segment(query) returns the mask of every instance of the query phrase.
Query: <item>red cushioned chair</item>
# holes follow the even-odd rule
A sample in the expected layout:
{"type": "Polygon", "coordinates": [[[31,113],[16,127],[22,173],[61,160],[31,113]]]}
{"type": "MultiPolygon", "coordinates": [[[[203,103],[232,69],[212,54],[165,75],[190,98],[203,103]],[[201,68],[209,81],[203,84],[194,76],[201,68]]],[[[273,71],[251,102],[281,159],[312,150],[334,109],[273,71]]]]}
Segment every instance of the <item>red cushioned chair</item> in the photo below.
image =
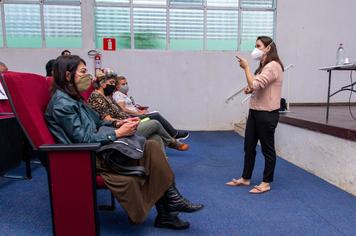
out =
{"type": "MultiPolygon", "coordinates": [[[[23,176],[8,174],[3,175],[3,177],[17,179],[31,179],[32,177],[31,168],[31,164],[30,155],[27,150],[28,144],[26,139],[22,138],[21,142],[23,143],[22,145],[22,149],[20,152],[16,152],[21,155],[19,156],[15,156],[15,159],[21,160],[22,159],[25,163],[25,176],[23,176]]],[[[14,117],[14,114],[10,105],[9,100],[0,99],[0,117],[14,117]]],[[[11,124],[15,126],[17,125],[18,127],[18,124],[13,123],[11,124]]],[[[16,127],[13,128],[16,129],[16,127]]],[[[1,85],[1,80],[0,83],[1,85]]]]}
{"type": "Polygon", "coordinates": [[[89,99],[89,98],[91,94],[94,90],[94,87],[92,83],[91,86],[85,91],[81,94],[85,102],[86,101],[89,99]]]}
{"type": "Polygon", "coordinates": [[[9,103],[8,100],[0,100],[0,114],[3,115],[12,115],[13,113],[12,111],[9,103]]]}
{"type": "MultiPolygon", "coordinates": [[[[13,114],[9,101],[7,100],[0,99],[0,115],[4,115],[2,116],[9,115],[13,115],[13,114]]],[[[2,85],[1,81],[0,80],[0,85],[2,85]]],[[[1,93],[1,89],[0,91],[1,93]]]]}
{"type": "MultiPolygon", "coordinates": [[[[48,179],[52,211],[53,229],[55,235],[94,235],[99,234],[99,222],[96,204],[96,188],[106,188],[103,179],[95,174],[95,150],[99,148],[100,144],[96,143],[86,144],[55,144],[55,141],[49,130],[45,121],[44,113],[47,105],[50,99],[50,81],[44,77],[36,74],[13,72],[7,72],[3,74],[2,82],[9,98],[12,109],[30,142],[35,149],[46,152],[48,161],[48,179]]],[[[114,199],[112,194],[111,196],[112,205],[110,209],[114,208],[114,199]]]]}

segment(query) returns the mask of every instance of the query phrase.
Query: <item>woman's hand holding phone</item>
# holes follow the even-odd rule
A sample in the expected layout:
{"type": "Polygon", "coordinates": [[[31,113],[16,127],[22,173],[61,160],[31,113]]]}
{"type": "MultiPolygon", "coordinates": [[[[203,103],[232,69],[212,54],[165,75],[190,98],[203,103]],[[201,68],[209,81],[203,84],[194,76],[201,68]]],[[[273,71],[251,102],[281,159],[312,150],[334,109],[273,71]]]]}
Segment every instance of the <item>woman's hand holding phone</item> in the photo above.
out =
{"type": "Polygon", "coordinates": [[[136,132],[138,124],[139,124],[139,118],[138,120],[134,119],[130,120],[128,120],[132,118],[129,118],[125,123],[121,125],[121,127],[115,130],[115,133],[117,138],[122,137],[133,135],[136,132]]]}

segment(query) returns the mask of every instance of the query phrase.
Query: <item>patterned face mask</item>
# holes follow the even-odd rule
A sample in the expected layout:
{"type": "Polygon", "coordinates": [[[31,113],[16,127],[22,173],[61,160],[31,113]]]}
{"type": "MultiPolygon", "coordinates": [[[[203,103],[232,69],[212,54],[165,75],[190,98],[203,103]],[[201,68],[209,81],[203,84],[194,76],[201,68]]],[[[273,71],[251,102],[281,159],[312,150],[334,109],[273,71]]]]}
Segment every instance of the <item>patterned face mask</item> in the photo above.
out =
{"type": "Polygon", "coordinates": [[[75,83],[77,88],[80,93],[85,91],[90,87],[92,80],[92,75],[88,74],[81,76],[75,83]]]}

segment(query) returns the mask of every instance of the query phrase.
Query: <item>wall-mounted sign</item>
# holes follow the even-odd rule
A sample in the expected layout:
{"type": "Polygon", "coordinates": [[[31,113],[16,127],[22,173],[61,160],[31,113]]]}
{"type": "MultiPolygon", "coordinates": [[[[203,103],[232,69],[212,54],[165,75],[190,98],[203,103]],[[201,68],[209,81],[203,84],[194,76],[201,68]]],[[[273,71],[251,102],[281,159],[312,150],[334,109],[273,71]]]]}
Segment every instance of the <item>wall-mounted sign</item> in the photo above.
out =
{"type": "Polygon", "coordinates": [[[114,38],[103,38],[103,50],[108,51],[115,51],[116,49],[116,39],[114,38]]]}

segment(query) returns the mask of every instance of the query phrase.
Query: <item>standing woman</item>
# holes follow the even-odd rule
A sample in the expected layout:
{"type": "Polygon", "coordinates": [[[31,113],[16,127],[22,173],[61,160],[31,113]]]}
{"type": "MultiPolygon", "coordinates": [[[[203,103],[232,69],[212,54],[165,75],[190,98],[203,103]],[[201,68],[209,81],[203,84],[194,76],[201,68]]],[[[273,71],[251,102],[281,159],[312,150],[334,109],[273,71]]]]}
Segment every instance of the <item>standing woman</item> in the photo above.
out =
{"type": "Polygon", "coordinates": [[[278,55],[275,42],[269,37],[265,36],[259,36],[256,41],[256,45],[251,54],[252,58],[261,61],[253,76],[251,72],[248,62],[244,59],[237,56],[240,66],[244,70],[248,86],[244,89],[246,94],[252,93],[248,118],[245,133],[245,138],[244,149],[245,153],[244,160],[244,168],[242,177],[226,183],[229,186],[249,186],[255,162],[256,152],[256,146],[259,139],[265,159],[265,164],[263,176],[263,181],[250,190],[250,193],[264,193],[271,189],[271,182],[273,182],[274,171],[276,163],[276,156],[274,140],[275,129],[279,120],[279,113],[283,75],[284,67],[278,55]]]}

